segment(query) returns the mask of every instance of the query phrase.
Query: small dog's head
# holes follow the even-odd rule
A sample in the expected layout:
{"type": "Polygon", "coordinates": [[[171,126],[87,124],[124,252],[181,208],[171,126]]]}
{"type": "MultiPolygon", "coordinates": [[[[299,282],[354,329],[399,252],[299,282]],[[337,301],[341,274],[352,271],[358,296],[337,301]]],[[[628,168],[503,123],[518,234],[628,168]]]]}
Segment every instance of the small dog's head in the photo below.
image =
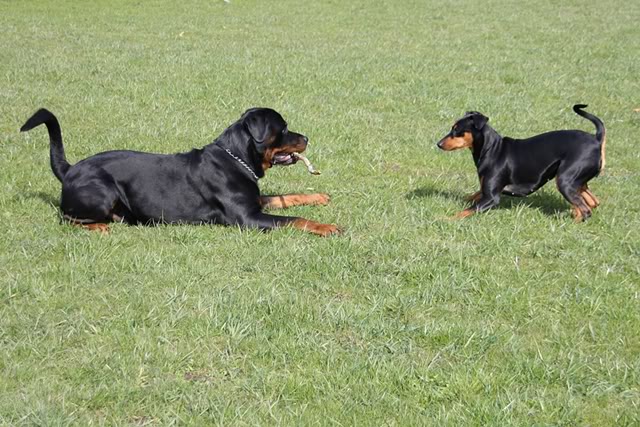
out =
{"type": "Polygon", "coordinates": [[[263,170],[269,169],[272,165],[290,165],[297,162],[297,158],[293,156],[293,153],[301,153],[306,149],[308,142],[308,138],[301,134],[289,131],[287,123],[277,111],[267,108],[254,108],[246,111],[241,118],[240,121],[245,129],[251,137],[257,151],[261,157],[261,161],[263,170]]]}
{"type": "Polygon", "coordinates": [[[473,148],[474,140],[478,140],[483,130],[489,119],[481,113],[474,111],[468,111],[463,117],[456,121],[449,133],[436,144],[439,148],[446,151],[451,151],[463,148],[473,148]]]}

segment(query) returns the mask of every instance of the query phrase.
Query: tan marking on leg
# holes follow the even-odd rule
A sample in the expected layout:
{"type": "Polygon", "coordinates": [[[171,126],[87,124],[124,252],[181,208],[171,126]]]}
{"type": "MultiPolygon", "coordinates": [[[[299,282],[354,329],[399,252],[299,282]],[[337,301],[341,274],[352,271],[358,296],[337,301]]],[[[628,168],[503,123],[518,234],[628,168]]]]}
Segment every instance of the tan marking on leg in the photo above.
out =
{"type": "Polygon", "coordinates": [[[468,201],[473,202],[477,202],[481,199],[482,195],[482,191],[478,191],[474,193],[465,197],[465,200],[468,201]]]}
{"type": "Polygon", "coordinates": [[[75,223],[73,224],[76,225],[88,230],[93,231],[97,231],[106,236],[109,232],[109,228],[108,224],[104,223],[79,224],[75,223]]]}
{"type": "Polygon", "coordinates": [[[588,192],[584,191],[580,193],[581,196],[587,205],[592,209],[597,207],[597,203],[592,198],[588,192]]]}
{"type": "Polygon", "coordinates": [[[92,220],[77,219],[65,214],[64,217],[70,224],[76,226],[92,231],[98,231],[102,234],[108,234],[109,230],[108,224],[104,223],[98,223],[88,222],[92,220]]]}
{"type": "Polygon", "coordinates": [[[585,188],[585,192],[589,195],[594,202],[595,203],[595,207],[597,207],[600,205],[600,201],[599,200],[590,190],[591,189],[585,188]]]}
{"type": "Polygon", "coordinates": [[[457,214],[452,218],[457,219],[461,219],[466,218],[474,214],[475,212],[475,210],[471,209],[465,209],[457,214]]]}
{"type": "Polygon", "coordinates": [[[576,205],[572,205],[573,214],[575,221],[576,222],[580,222],[584,221],[591,216],[592,211],[587,205],[583,206],[576,205]]]}
{"type": "Polygon", "coordinates": [[[583,218],[582,213],[578,206],[574,205],[572,205],[572,214],[574,218],[575,222],[582,222],[583,218]]]}
{"type": "Polygon", "coordinates": [[[324,237],[334,234],[340,234],[342,231],[337,226],[329,224],[324,224],[309,220],[299,218],[287,224],[288,226],[324,237]]]}
{"type": "Polygon", "coordinates": [[[263,208],[271,208],[275,209],[282,208],[286,208],[294,206],[309,205],[325,205],[329,203],[330,199],[329,195],[322,193],[317,193],[313,194],[294,194],[274,196],[260,196],[260,203],[263,208]]]}
{"type": "Polygon", "coordinates": [[[580,188],[580,194],[583,199],[590,209],[593,209],[599,206],[599,201],[593,194],[589,189],[587,183],[580,188]]]}
{"type": "Polygon", "coordinates": [[[581,192],[580,194],[583,199],[588,206],[593,209],[593,208],[597,207],[597,206],[595,202],[587,192],[581,192]]]}

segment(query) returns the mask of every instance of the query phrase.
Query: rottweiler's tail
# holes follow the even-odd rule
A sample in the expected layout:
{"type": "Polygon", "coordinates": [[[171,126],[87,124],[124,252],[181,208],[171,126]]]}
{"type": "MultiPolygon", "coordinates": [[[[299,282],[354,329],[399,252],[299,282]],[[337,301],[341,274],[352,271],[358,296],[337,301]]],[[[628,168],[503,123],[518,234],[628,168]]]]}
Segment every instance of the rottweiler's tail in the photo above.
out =
{"type": "Polygon", "coordinates": [[[579,115],[591,121],[596,127],[596,139],[600,142],[601,146],[601,161],[600,170],[603,170],[606,162],[605,157],[606,135],[606,130],[603,122],[597,117],[583,110],[585,108],[589,105],[581,104],[577,104],[573,106],[574,112],[579,115]]]}
{"type": "Polygon", "coordinates": [[[48,110],[41,108],[30,118],[26,122],[20,129],[21,132],[28,131],[42,124],[46,125],[49,134],[50,142],[50,160],[52,171],[59,181],[62,182],[65,175],[70,167],[70,165],[66,159],[64,151],[60,126],[56,117],[48,110]]]}

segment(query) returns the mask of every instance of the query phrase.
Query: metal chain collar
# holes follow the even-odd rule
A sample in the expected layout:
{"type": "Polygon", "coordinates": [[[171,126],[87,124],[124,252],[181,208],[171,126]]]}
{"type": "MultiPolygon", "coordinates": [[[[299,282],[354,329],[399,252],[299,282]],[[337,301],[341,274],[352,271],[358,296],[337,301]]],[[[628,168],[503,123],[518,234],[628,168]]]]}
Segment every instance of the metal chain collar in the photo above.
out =
{"type": "Polygon", "coordinates": [[[222,148],[234,159],[238,162],[246,169],[250,172],[250,174],[255,178],[256,182],[259,178],[250,166],[245,163],[242,159],[234,155],[229,149],[221,147],[222,148]]]}

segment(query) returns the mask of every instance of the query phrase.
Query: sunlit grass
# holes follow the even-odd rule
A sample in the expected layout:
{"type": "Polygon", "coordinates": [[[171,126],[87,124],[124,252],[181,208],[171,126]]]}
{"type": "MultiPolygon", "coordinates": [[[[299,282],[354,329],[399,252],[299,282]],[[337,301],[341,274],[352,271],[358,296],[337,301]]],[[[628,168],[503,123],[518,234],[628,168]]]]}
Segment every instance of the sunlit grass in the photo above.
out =
{"type": "Polygon", "coordinates": [[[0,98],[0,422],[9,425],[181,424],[492,425],[635,425],[640,423],[640,217],[638,136],[640,128],[637,70],[640,5],[614,2],[427,2],[305,1],[77,2],[64,0],[4,2],[1,15],[0,98]],[[114,226],[107,237],[60,224],[57,204],[60,188],[49,167],[47,137],[43,128],[20,135],[17,129],[40,106],[59,116],[70,162],[101,151],[121,148],[169,153],[206,145],[251,106],[270,106],[281,112],[293,129],[310,136],[309,157],[324,174],[314,178],[301,165],[270,171],[261,184],[265,193],[322,191],[332,194],[331,206],[293,208],[288,213],[345,227],[343,237],[323,239],[287,229],[266,233],[219,227],[174,226],[144,227],[114,226]],[[573,103],[584,103],[608,125],[607,171],[589,184],[602,203],[588,223],[573,224],[569,207],[552,185],[527,199],[504,199],[498,209],[460,222],[446,219],[465,207],[464,196],[476,190],[477,180],[469,153],[443,153],[434,144],[466,110],[481,110],[502,135],[524,137],[552,129],[577,128],[593,132],[592,124],[570,111],[573,103]]]}

